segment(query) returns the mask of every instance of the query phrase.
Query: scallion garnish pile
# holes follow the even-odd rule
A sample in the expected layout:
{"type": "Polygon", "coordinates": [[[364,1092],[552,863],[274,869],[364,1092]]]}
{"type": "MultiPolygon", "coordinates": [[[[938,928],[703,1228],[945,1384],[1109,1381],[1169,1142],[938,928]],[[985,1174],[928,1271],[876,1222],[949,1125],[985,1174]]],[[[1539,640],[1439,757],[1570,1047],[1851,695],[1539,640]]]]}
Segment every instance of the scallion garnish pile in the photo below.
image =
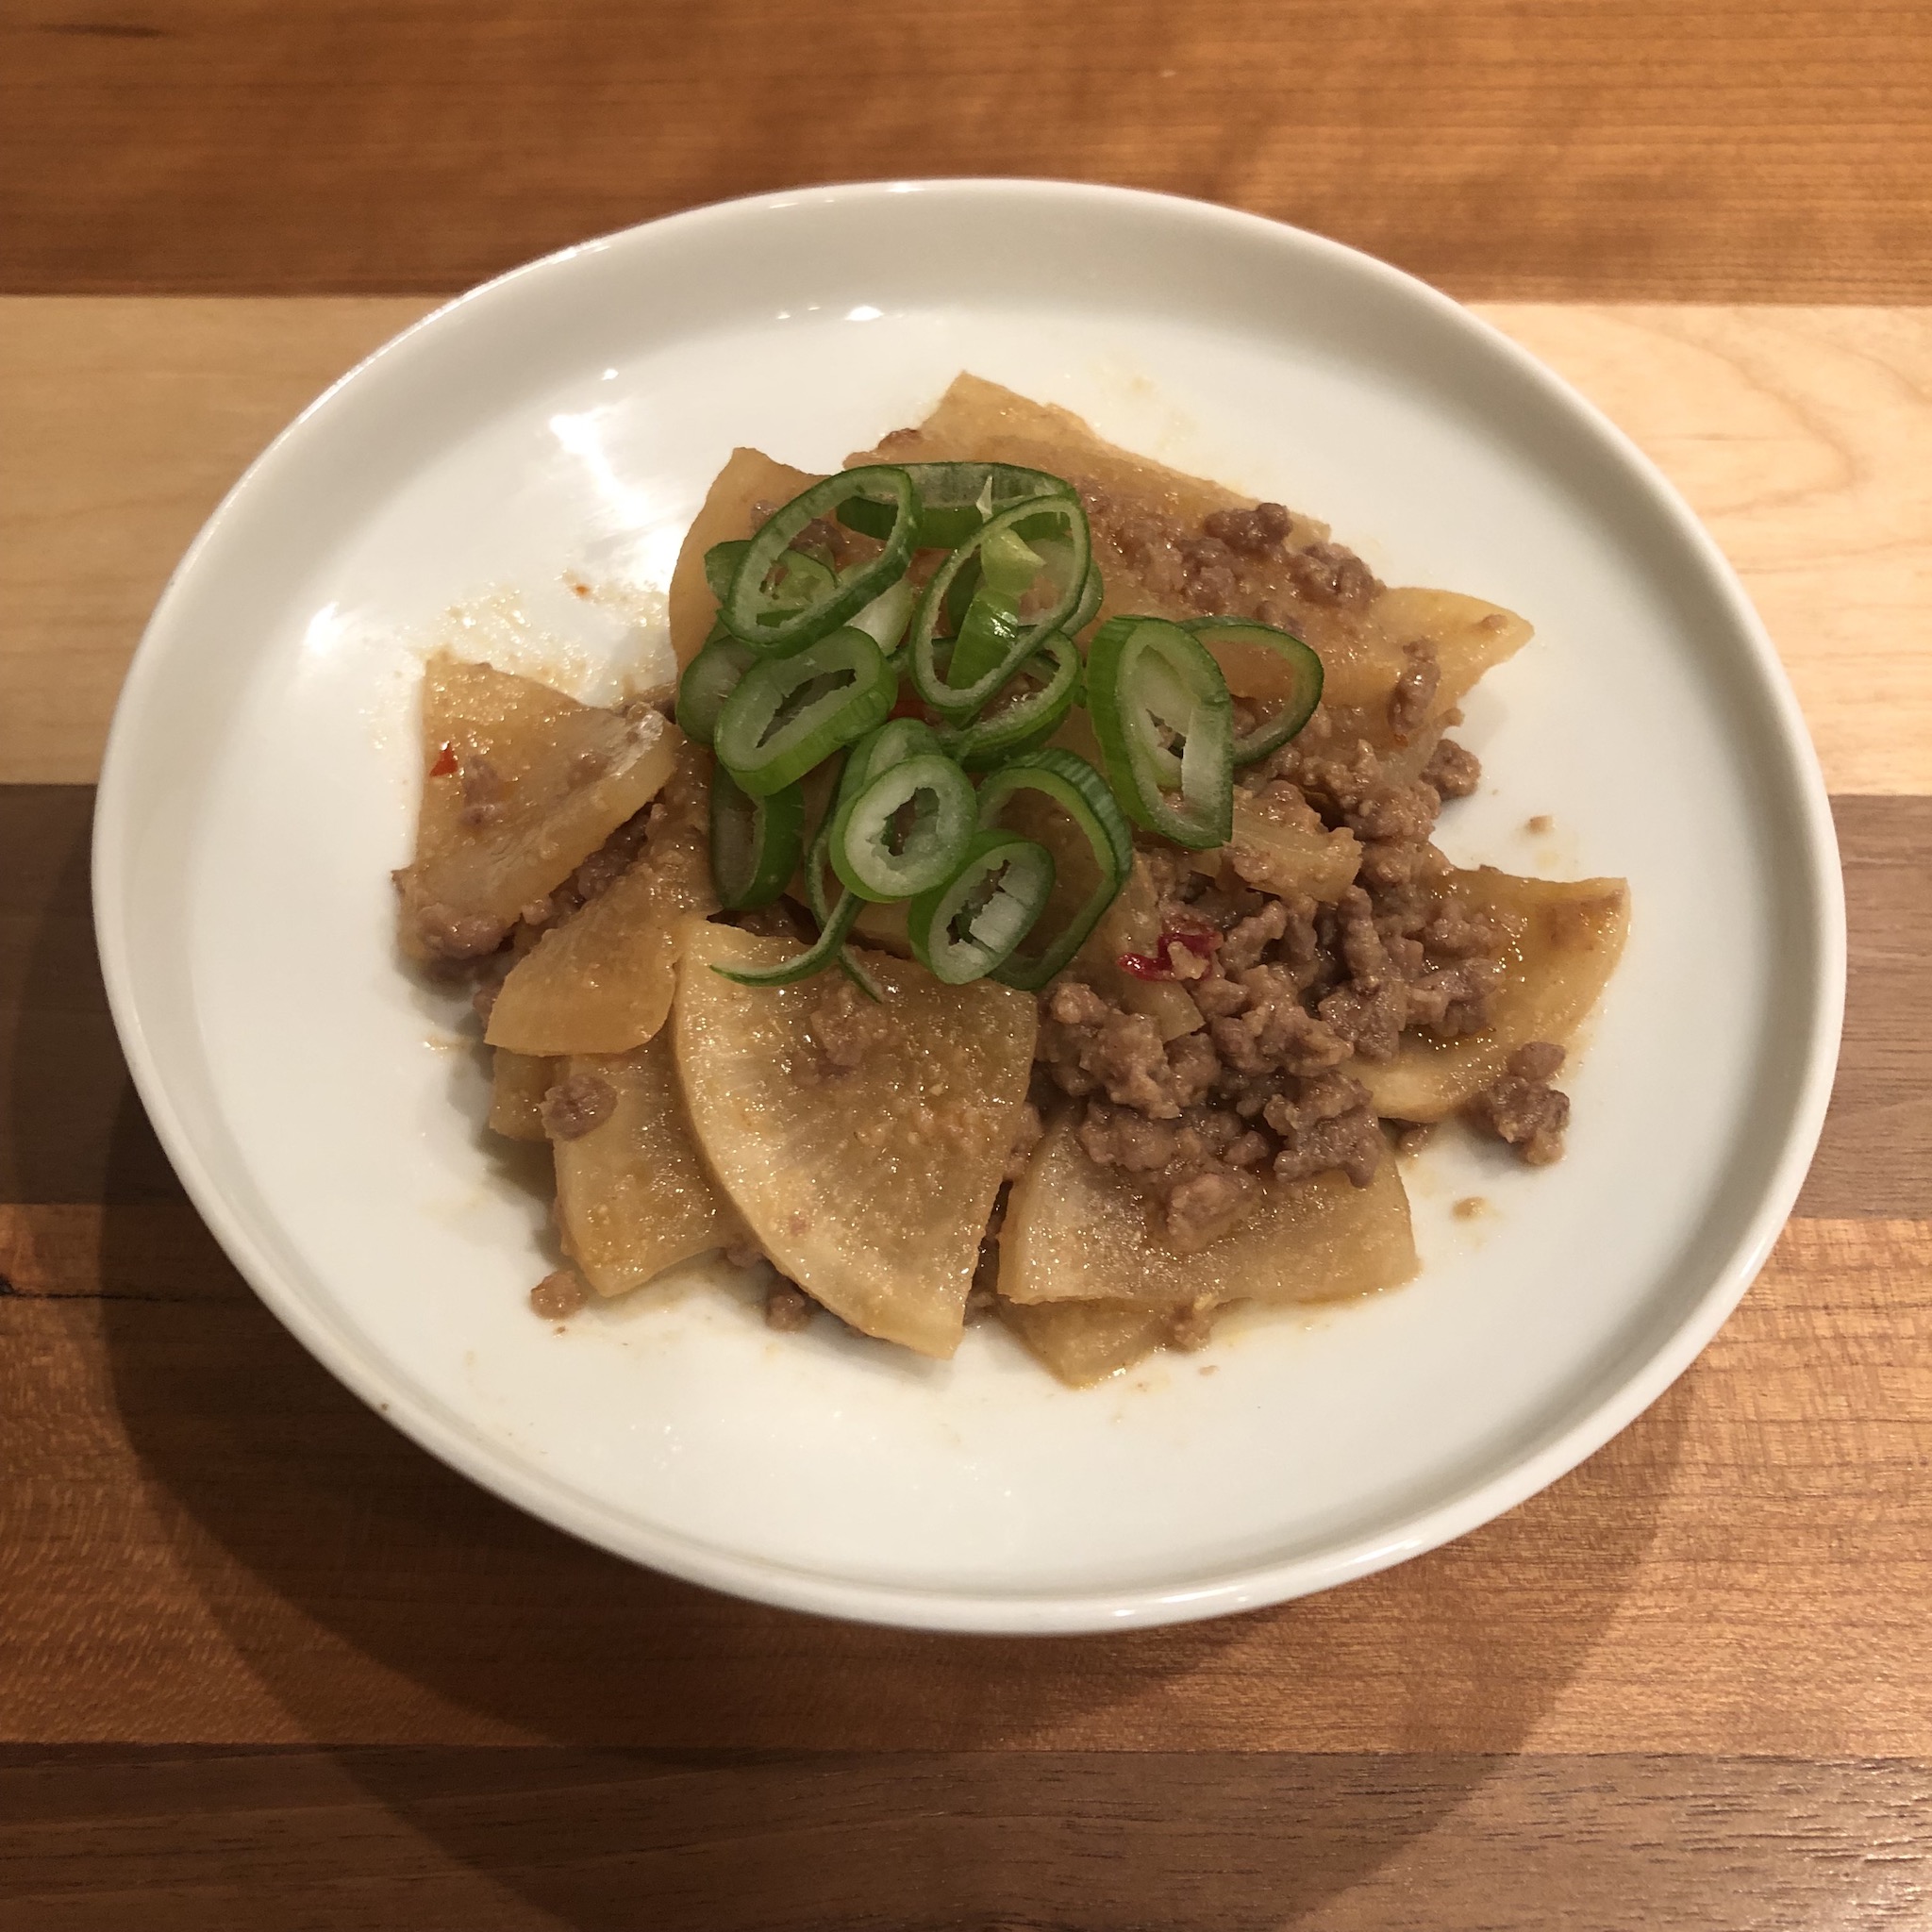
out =
{"type": "Polygon", "coordinates": [[[797,981],[836,964],[875,993],[846,943],[864,903],[905,903],[910,946],[924,968],[952,985],[986,976],[1037,991],[1067,966],[1125,882],[1132,863],[1132,824],[1187,848],[1212,849],[1230,838],[1235,768],[1268,755],[1302,727],[1321,696],[1322,665],[1311,648],[1281,630],[1241,620],[1117,616],[1098,629],[1084,660],[1073,638],[1096,616],[1104,595],[1083,506],[1070,483],[1039,470],[978,462],[860,466],[823,480],[776,511],[754,538],[718,544],[704,558],[719,620],[679,682],[676,723],[717,754],[711,806],[711,864],[721,905],[741,911],[775,902],[802,867],[818,941],[778,966],[727,974],[750,985],[797,981]],[[1055,858],[1041,843],[1001,826],[1001,813],[1021,791],[1040,793],[1069,819],[1091,849],[1100,882],[1062,925],[1029,946],[1055,888],[1055,858]],[[1210,643],[1266,648],[1290,664],[1291,695],[1255,727],[1237,737],[1230,692],[1210,643]],[[833,518],[880,547],[841,570],[795,544],[820,520],[833,518]],[[1105,772],[1051,740],[1079,704],[1088,708],[1105,772]],[[945,552],[921,584],[912,571],[916,554],[945,552]],[[808,826],[808,789],[827,797],[816,827],[808,826]]]}

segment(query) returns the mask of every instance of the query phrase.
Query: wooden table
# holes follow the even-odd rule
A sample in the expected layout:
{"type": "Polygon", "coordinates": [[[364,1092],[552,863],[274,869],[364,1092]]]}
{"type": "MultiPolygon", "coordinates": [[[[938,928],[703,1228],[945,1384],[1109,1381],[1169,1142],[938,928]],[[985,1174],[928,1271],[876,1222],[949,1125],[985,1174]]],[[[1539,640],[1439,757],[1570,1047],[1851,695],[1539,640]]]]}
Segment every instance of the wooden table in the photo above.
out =
{"type": "Polygon", "coordinates": [[[702,1927],[1701,1928],[1932,1926],[1932,17],[1921,0],[1211,0],[800,9],[767,0],[19,0],[0,25],[0,1928],[702,1927]],[[165,572],[235,472],[302,401],[439,294],[550,246],[686,205],[762,187],[908,173],[1051,173],[1185,191],[1300,221],[1386,255],[1471,300],[1600,399],[1671,471],[1742,570],[1788,658],[1835,791],[1851,902],[1852,977],[1843,1072],[1819,1162],[1768,1273],[1701,1362],[1644,1418],[1554,1490],[1448,1550],[1330,1595],[1209,1626],[1064,1641],[965,1641],[844,1627],[733,1603],[626,1567],[516,1515],[422,1456],[336,1386],[255,1303],[189,1210],[130,1092],[104,1010],[88,923],[89,791],[118,677],[165,572]]]}

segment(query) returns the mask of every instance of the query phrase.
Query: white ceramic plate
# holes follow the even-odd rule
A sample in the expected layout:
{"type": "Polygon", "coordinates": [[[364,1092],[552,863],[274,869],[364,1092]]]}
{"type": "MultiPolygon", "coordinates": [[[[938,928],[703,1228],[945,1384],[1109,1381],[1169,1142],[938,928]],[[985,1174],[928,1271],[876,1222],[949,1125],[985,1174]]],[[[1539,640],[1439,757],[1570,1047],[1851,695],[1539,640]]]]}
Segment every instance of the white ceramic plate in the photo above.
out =
{"type": "Polygon", "coordinates": [[[1763,1262],[1811,1156],[1835,1057],[1843,977],[1842,911],[1831,823],[1806,734],[1763,631],[1716,549],[1645,459],[1562,382],[1457,306],[1385,266],[1312,236],[1207,206],[1116,191],[1015,181],[819,190],[700,210],[566,252],[466,295],[388,345],[305,413],[252,468],[195,542],[158,608],[121,699],[100,791],[95,878],[106,980],[136,1082],[196,1206],[270,1307],[336,1375],[436,1455],[531,1512],[632,1558],[744,1595],[851,1617],[982,1631],[1090,1629],[1210,1615],[1316,1590],[1395,1562],[1486,1521],[1570,1469],[1652,1402],[1706,1342],[1763,1262]],[[1522,871],[1628,875],[1634,935],[1574,1075],[1570,1158],[1540,1174],[1452,1137],[1413,1170],[1423,1278],[1365,1307],[1239,1323],[1211,1349],[1078,1394],[1058,1388],[994,1327],[940,1366],[830,1331],[772,1336],[749,1296],[702,1285],[591,1311],[558,1335],[527,1312],[541,1208],[480,1132],[485,1080],[455,1015],[396,970],[389,872],[411,841],[414,672],[431,642],[453,631],[504,663],[569,669],[589,695],[661,644],[661,591],[687,521],[734,442],[821,470],[924,411],[961,367],[1075,409],[1119,443],[1328,519],[1386,579],[1465,589],[1526,613],[1538,640],[1480,689],[1463,736],[1486,761],[1484,791],[1446,817],[1452,853],[1522,871]],[[1474,1193],[1491,1211],[1458,1221],[1450,1204],[1474,1193]]]}

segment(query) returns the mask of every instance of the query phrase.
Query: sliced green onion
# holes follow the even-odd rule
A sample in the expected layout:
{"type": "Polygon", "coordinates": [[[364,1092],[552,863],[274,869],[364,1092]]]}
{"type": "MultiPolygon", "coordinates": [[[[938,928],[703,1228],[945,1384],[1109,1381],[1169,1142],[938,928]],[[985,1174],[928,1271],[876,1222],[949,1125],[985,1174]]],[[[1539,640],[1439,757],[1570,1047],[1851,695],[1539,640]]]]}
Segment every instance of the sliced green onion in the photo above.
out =
{"type": "Polygon", "coordinates": [[[1020,791],[1039,792],[1071,819],[1090,849],[1098,878],[1086,898],[1076,907],[1058,934],[1041,950],[1025,957],[1016,952],[991,974],[1008,985],[1035,991],[1064,970],[1124,885],[1133,864],[1132,829],[1104,778],[1084,759],[1061,747],[1043,747],[1015,757],[991,774],[979,789],[979,818],[982,828],[995,828],[1001,809],[1020,791]]]}
{"type": "Polygon", "coordinates": [[[1200,640],[1226,674],[1229,656],[1257,650],[1283,661],[1279,666],[1270,665],[1269,683],[1283,682],[1289,686],[1276,709],[1232,741],[1232,760],[1236,767],[1245,766],[1271,753],[1301,731],[1321,699],[1324,673],[1321,658],[1306,642],[1278,628],[1241,619],[1207,618],[1188,622],[1184,627],[1200,640]]]}
{"type": "Polygon", "coordinates": [[[1018,616],[1018,597],[998,591],[984,583],[971,599],[942,670],[946,684],[971,688],[1008,660],[1018,640],[1030,626],[1018,616]]]}
{"type": "Polygon", "coordinates": [[[784,658],[845,625],[903,575],[911,555],[918,512],[918,499],[906,471],[889,466],[867,466],[840,473],[816,484],[781,508],[749,541],[721,603],[721,616],[733,634],[764,655],[784,658]],[[790,545],[808,525],[855,498],[886,506],[893,517],[878,556],[840,576],[801,608],[787,609],[784,598],[798,571],[790,545]]]}
{"type": "Polygon", "coordinates": [[[1073,707],[1079,689],[1082,662],[1078,649],[1063,634],[1054,633],[1043,640],[1040,649],[1022,667],[1022,673],[1040,679],[1040,688],[1017,698],[1003,708],[987,711],[962,729],[942,734],[943,748],[968,771],[986,769],[1052,735],[1073,707]]]}
{"type": "Polygon", "coordinates": [[[689,737],[705,746],[712,744],[720,710],[758,656],[750,647],[723,631],[713,636],[686,668],[678,682],[675,716],[677,726],[689,737]]]}
{"type": "Polygon", "coordinates": [[[800,779],[830,753],[861,738],[886,717],[895,699],[898,680],[870,636],[845,626],[785,658],[759,659],[745,673],[718,713],[713,740],[716,753],[746,792],[765,797],[800,779]]]}
{"type": "Polygon", "coordinates": [[[964,724],[1002,688],[1048,633],[1061,628],[1080,602],[1091,557],[1087,519],[1076,495],[1069,494],[1031,498],[994,516],[941,563],[924,589],[910,632],[910,675],[921,698],[951,723],[964,724]],[[1058,591],[1049,608],[1022,619],[1017,612],[1018,598],[1008,598],[990,581],[983,582],[968,608],[947,676],[941,677],[937,661],[937,629],[954,581],[970,566],[1002,557],[1002,540],[1030,527],[1035,519],[1046,521],[1065,538],[1064,548],[1056,543],[1049,563],[1058,591]],[[975,611],[985,642],[973,644],[970,665],[959,664],[959,654],[975,631],[975,611]]]}
{"type": "Polygon", "coordinates": [[[910,716],[889,719],[852,747],[841,774],[832,808],[833,815],[873,779],[893,765],[914,757],[943,749],[936,734],[924,721],[910,716]]]}
{"type": "MultiPolygon", "coordinates": [[[[812,945],[767,968],[730,968],[714,963],[713,970],[735,982],[750,986],[770,986],[792,983],[813,976],[838,961],[863,902],[846,893],[812,945]]],[[[854,961],[854,975],[875,999],[878,992],[854,961]]]]}
{"type": "MultiPolygon", "coordinates": [[[[1048,560],[1009,525],[989,531],[977,548],[984,587],[1016,604],[1033,583],[1048,560]]],[[[1062,576],[1066,571],[1066,558],[1062,543],[1055,542],[1041,544],[1058,564],[1062,576]]]]}
{"type": "MultiPolygon", "coordinates": [[[[768,628],[790,614],[804,609],[829,593],[837,582],[834,571],[821,558],[789,548],[771,566],[774,580],[768,572],[767,608],[759,620],[768,628]]],[[[724,541],[706,553],[704,564],[708,584],[722,604],[752,542],[748,538],[724,541]]]]}
{"type": "Polygon", "coordinates": [[[750,539],[734,539],[716,543],[705,553],[703,563],[706,578],[713,596],[722,603],[728,592],[743,557],[750,546],[750,539]]]}
{"type": "Polygon", "coordinates": [[[1104,583],[1097,564],[1090,560],[1079,601],[1062,627],[1068,635],[1074,636],[1091,623],[1097,614],[1104,600],[1104,583]]]}
{"type": "Polygon", "coordinates": [[[846,941],[865,902],[853,893],[841,892],[836,904],[828,908],[822,882],[830,829],[828,821],[820,829],[806,862],[808,894],[822,929],[815,942],[787,959],[766,968],[731,968],[714,963],[712,970],[738,983],[757,987],[794,983],[813,976],[836,963],[874,1000],[883,999],[878,985],[852,955],[846,941]]]}
{"type": "MultiPolygon", "coordinates": [[[[1070,484],[1050,474],[1001,463],[978,462],[915,463],[904,466],[918,493],[921,508],[914,547],[951,549],[965,541],[992,514],[1015,502],[1045,494],[1072,493],[1070,484]]],[[[861,499],[845,503],[837,514],[845,526],[882,540],[891,528],[890,511],[876,502],[861,499]]]]}
{"type": "Polygon", "coordinates": [[[959,864],[975,830],[976,798],[961,767],[940,753],[930,752],[900,759],[871,774],[841,805],[831,828],[830,856],[835,872],[850,892],[877,903],[907,899],[943,883],[959,864]]]}
{"type": "Polygon", "coordinates": [[[1232,833],[1232,703],[1220,668],[1205,645],[1181,625],[1162,619],[1132,616],[1113,619],[1100,629],[1087,653],[1088,705],[1110,783],[1129,815],[1141,825],[1191,849],[1207,849],[1226,843],[1232,833]],[[1179,757],[1171,747],[1175,737],[1183,741],[1179,757]]]}
{"type": "MultiPolygon", "coordinates": [[[[840,927],[841,935],[848,933],[866,903],[845,891],[841,884],[837,902],[828,902],[824,880],[830,869],[829,855],[833,814],[829,810],[817,830],[806,865],[807,895],[813,914],[823,928],[844,909],[840,927]]],[[[882,1002],[884,995],[876,981],[859,963],[842,936],[836,954],[837,963],[847,977],[875,1002],[882,1002]]]]}
{"type": "Polygon", "coordinates": [[[946,633],[956,637],[964,625],[967,614],[981,586],[982,573],[976,555],[957,573],[945,594],[942,615],[946,633]]]}
{"type": "Polygon", "coordinates": [[[802,849],[805,806],[802,789],[796,783],[763,797],[745,793],[721,763],[712,773],[709,806],[710,858],[713,880],[722,907],[738,911],[771,904],[778,898],[798,868],[802,849]]]}
{"type": "Polygon", "coordinates": [[[903,641],[918,598],[918,586],[903,576],[851,619],[852,626],[872,636],[883,653],[891,655],[903,641]]]}
{"type": "Polygon", "coordinates": [[[914,898],[908,908],[908,936],[917,960],[944,984],[960,984],[991,974],[1006,963],[1043,912],[1055,883],[1054,860],[1045,847],[1008,830],[988,830],[975,833],[958,867],[947,880],[914,898]]]}

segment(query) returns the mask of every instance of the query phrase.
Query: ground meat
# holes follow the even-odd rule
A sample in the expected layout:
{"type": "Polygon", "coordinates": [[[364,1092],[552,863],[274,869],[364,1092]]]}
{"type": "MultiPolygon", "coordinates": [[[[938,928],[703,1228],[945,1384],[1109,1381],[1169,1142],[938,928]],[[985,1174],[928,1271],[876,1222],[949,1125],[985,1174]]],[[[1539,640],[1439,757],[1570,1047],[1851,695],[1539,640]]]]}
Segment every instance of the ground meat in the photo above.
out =
{"type": "Polygon", "coordinates": [[[808,1326],[817,1309],[817,1304],[792,1282],[781,1276],[773,1281],[767,1290],[763,1307],[764,1321],[769,1327],[783,1332],[796,1332],[808,1326]]]}
{"type": "Polygon", "coordinates": [[[891,1036],[891,1024],[879,1007],[846,977],[827,975],[821,979],[808,1019],[808,1028],[828,1069],[841,1073],[849,1072],[860,1066],[870,1049],[891,1036]]]}
{"type": "Polygon", "coordinates": [[[1255,914],[1240,921],[1224,937],[1217,959],[1225,974],[1236,975],[1257,963],[1266,948],[1286,934],[1290,916],[1290,904],[1278,898],[1269,898],[1255,914]]]}
{"type": "Polygon", "coordinates": [[[1443,899],[1421,933],[1427,949],[1436,955],[1457,959],[1477,957],[1495,957],[1502,949],[1506,937],[1493,923],[1469,911],[1459,899],[1443,899]]]}
{"type": "Polygon", "coordinates": [[[1511,1054],[1504,1074],[1473,1099],[1466,1111],[1472,1122],[1504,1141],[1529,1165],[1545,1165],[1559,1159],[1564,1150],[1563,1136],[1571,1109],[1568,1096],[1547,1084],[1563,1064],[1564,1049],[1551,1042],[1530,1042],[1511,1054]]]}
{"type": "Polygon", "coordinates": [[[1322,1019],[1309,1014],[1301,1003],[1300,990],[1292,974],[1277,964],[1250,968],[1240,976],[1239,989],[1244,1006],[1237,1014],[1211,1019],[1206,1033],[1224,1063],[1244,1075],[1282,1071],[1298,1075],[1321,1074],[1348,1058],[1349,1043],[1322,1019]]]}
{"type": "Polygon", "coordinates": [[[762,1248],[754,1241],[730,1241],[724,1247],[724,1257],[729,1265],[741,1269],[751,1269],[765,1259],[762,1248]]]}
{"type": "Polygon", "coordinates": [[[1528,1081],[1546,1083],[1554,1078],[1564,1063],[1566,1053],[1563,1047],[1553,1042],[1534,1041],[1516,1049],[1507,1065],[1507,1072],[1513,1076],[1528,1081]]]}
{"type": "Polygon", "coordinates": [[[582,1138],[603,1124],[616,1108],[618,1095],[613,1086],[596,1074],[575,1074],[550,1087],[543,1098],[541,1110],[546,1135],[554,1141],[573,1141],[582,1138]]]}
{"type": "Polygon", "coordinates": [[[1076,1134],[1090,1159],[1130,1174],[1161,1210],[1166,1240],[1179,1253],[1195,1253],[1229,1230],[1257,1197],[1257,1185],[1249,1171],[1268,1158],[1273,1144],[1223,1109],[1191,1108],[1177,1122],[1149,1120],[1133,1109],[1091,1103],[1076,1134]]]}
{"type": "Polygon", "coordinates": [[[435,959],[453,962],[474,960],[494,952],[502,943],[508,930],[506,923],[484,914],[461,914],[439,901],[420,908],[415,915],[416,931],[425,948],[435,959]]]}
{"type": "Polygon", "coordinates": [[[1262,1118],[1281,1136],[1282,1146],[1274,1162],[1274,1174],[1281,1181],[1298,1180],[1330,1169],[1341,1169],[1356,1187],[1365,1187],[1374,1179],[1385,1149],[1379,1124],[1365,1089],[1353,1079],[1332,1074],[1304,1083],[1295,1099],[1284,1095],[1269,1102],[1262,1118]]]}
{"type": "Polygon", "coordinates": [[[650,824],[650,808],[644,808],[613,831],[602,846],[578,866],[570,884],[578,905],[586,904],[601,894],[630,867],[644,845],[650,824]]]}
{"type": "Polygon", "coordinates": [[[1166,1044],[1167,1075],[1174,1100],[1183,1110],[1197,1105],[1208,1095],[1221,1070],[1217,1051],[1204,1033],[1197,1032],[1179,1036],[1166,1044]]]}
{"type": "Polygon", "coordinates": [[[1086,1154],[1098,1165],[1117,1167],[1133,1174],[1155,1173],[1170,1165],[1178,1156],[1180,1129],[1168,1122],[1153,1120],[1132,1109],[1095,1103],[1090,1105],[1076,1134],[1086,1154]]]}
{"type": "Polygon", "coordinates": [[[1256,1184],[1249,1175],[1207,1166],[1178,1181],[1166,1197],[1165,1230],[1168,1242],[1177,1253],[1197,1253],[1235,1226],[1256,1193],[1256,1184]]]}
{"type": "Polygon", "coordinates": [[[1391,732],[1398,744],[1407,744],[1428,721],[1440,680],[1440,668],[1433,644],[1424,640],[1408,644],[1405,650],[1405,669],[1397,678],[1388,700],[1387,714],[1391,732]]]}
{"type": "Polygon", "coordinates": [[[1262,502],[1251,509],[1226,509],[1211,513],[1203,519],[1203,532],[1242,557],[1258,559],[1277,557],[1294,520],[1282,504],[1262,502]]]}
{"type": "Polygon", "coordinates": [[[1081,981],[1062,980],[1048,991],[1038,1053],[1061,1090],[1078,1098],[1102,1090],[1109,1100],[1155,1118],[1174,1118],[1180,1112],[1165,1043],[1150,1018],[1116,1008],[1081,981]]]}
{"type": "Polygon", "coordinates": [[[1361,1058],[1378,1063],[1393,1059],[1408,1015],[1407,988],[1399,982],[1387,982],[1366,991],[1354,987],[1341,988],[1322,998],[1316,1009],[1321,1020],[1361,1058]]]}
{"type": "Polygon", "coordinates": [[[1480,783],[1481,768],[1477,758],[1461,745],[1446,738],[1440,741],[1421,774],[1421,779],[1445,799],[1465,797],[1474,792],[1480,783]]]}
{"type": "Polygon", "coordinates": [[[1205,613],[1225,613],[1236,600],[1240,587],[1233,550],[1211,535],[1183,540],[1175,547],[1184,574],[1184,594],[1193,607],[1205,613]]]}
{"type": "Polygon", "coordinates": [[[1341,608],[1357,607],[1370,602],[1380,593],[1381,585],[1359,558],[1343,547],[1324,541],[1287,554],[1286,564],[1297,592],[1308,602],[1341,608]]]}
{"type": "Polygon", "coordinates": [[[530,1291],[529,1301],[532,1311],[546,1321],[563,1321],[586,1305],[590,1297],[586,1285],[575,1269],[565,1267],[549,1274],[530,1291]]]}
{"type": "MultiPolygon", "coordinates": [[[[1209,944],[1165,949],[1205,1025],[1166,1043],[1152,1023],[1082,980],[1061,980],[1043,997],[1038,1059],[1041,1085],[1088,1103],[1074,1131],[1089,1158],[1125,1176],[1155,1206],[1170,1245],[1188,1253],[1223,1237],[1258,1196],[1262,1175],[1288,1183],[1337,1171],[1360,1187],[1373,1182],[1387,1149],[1383,1126],[1352,1065],[1391,1060],[1407,1035],[1449,1040],[1487,1029],[1512,931],[1457,896],[1450,864],[1431,841],[1443,796],[1462,795],[1475,784],[1476,761],[1446,740],[1436,747],[1423,779],[1395,780],[1377,747],[1319,708],[1301,737],[1241,776],[1246,806],[1278,824],[1352,833],[1362,848],[1358,879],[1331,905],[1255,888],[1216,854],[1193,855],[1150,840],[1141,852],[1164,933],[1199,932],[1209,944]]],[[[1516,1064],[1477,1106],[1486,1123],[1534,1159],[1556,1158],[1566,1102],[1548,1088],[1534,1058],[1516,1064]]],[[[1416,643],[1390,706],[1390,726],[1398,737],[1420,730],[1441,694],[1434,648],[1416,643]]],[[[1250,556],[1248,530],[1229,514],[1173,554],[1199,574],[1250,556]]],[[[1326,560],[1346,576],[1342,552],[1326,560]]]]}

